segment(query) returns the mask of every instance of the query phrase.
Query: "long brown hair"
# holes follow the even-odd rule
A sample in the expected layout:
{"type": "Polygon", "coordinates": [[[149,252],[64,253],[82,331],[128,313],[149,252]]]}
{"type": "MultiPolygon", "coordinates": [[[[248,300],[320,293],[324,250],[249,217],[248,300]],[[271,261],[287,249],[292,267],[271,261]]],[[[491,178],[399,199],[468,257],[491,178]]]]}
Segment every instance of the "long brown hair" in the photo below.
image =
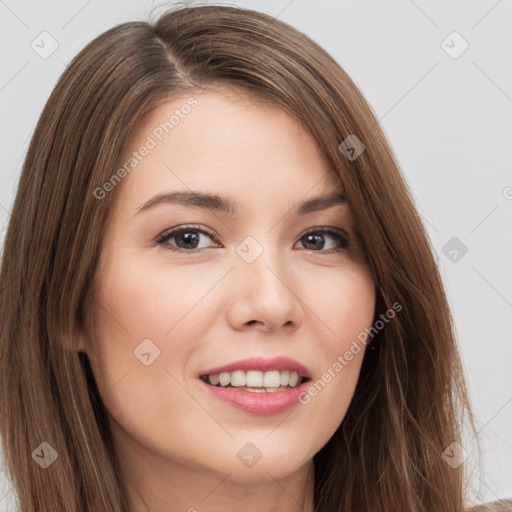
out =
{"type": "Polygon", "coordinates": [[[114,27],[93,40],[76,56],[58,81],[39,119],[26,156],[5,241],[0,280],[0,332],[1,426],[6,459],[23,512],[56,511],[126,511],[127,501],[110,439],[109,427],[86,355],[76,349],[77,337],[86,327],[86,308],[114,190],[99,201],[93,191],[108,181],[118,164],[125,141],[143,114],[163,102],[220,84],[243,87],[247,91],[281,106],[309,129],[337,175],[352,210],[377,286],[376,320],[396,302],[404,307],[375,337],[365,355],[355,394],[344,420],[327,444],[315,456],[315,511],[461,512],[464,508],[463,466],[452,468],[441,455],[452,442],[461,442],[460,426],[465,416],[471,416],[452,325],[452,321],[433,251],[394,156],[370,107],[351,79],[329,54],[298,30],[263,13],[232,7],[212,5],[170,9],[154,22],[130,22],[114,27]],[[58,453],[58,459],[45,470],[34,462],[32,452],[45,441],[58,453]],[[366,147],[357,158],[348,158],[338,147],[350,135],[355,135],[366,147]]]}

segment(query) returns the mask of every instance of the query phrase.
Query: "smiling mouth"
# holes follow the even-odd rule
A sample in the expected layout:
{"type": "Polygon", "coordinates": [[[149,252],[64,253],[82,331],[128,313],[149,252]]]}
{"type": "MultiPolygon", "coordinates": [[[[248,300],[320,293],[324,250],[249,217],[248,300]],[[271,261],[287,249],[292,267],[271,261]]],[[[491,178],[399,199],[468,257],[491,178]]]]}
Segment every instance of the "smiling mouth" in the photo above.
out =
{"type": "Polygon", "coordinates": [[[232,388],[244,391],[260,393],[272,393],[289,390],[297,387],[310,379],[295,372],[274,370],[264,372],[255,370],[244,371],[240,370],[232,372],[224,372],[217,374],[205,375],[201,375],[200,379],[210,385],[220,388],[232,388]]]}

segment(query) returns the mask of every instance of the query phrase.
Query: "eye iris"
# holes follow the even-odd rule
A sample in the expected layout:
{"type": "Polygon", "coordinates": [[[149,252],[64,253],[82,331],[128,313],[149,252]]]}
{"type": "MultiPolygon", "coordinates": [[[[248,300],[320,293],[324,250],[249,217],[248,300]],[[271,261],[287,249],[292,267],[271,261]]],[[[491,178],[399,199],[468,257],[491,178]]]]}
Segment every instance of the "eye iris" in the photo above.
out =
{"type": "Polygon", "coordinates": [[[309,234],[304,237],[307,241],[305,245],[309,244],[307,243],[312,243],[314,246],[310,248],[315,249],[321,249],[323,246],[324,242],[323,237],[322,235],[314,234],[309,234]],[[315,242],[320,242],[319,244],[317,243],[315,245],[315,242]],[[311,241],[314,239],[316,241],[311,241]]]}
{"type": "Polygon", "coordinates": [[[182,248],[193,248],[197,247],[198,241],[199,241],[199,237],[197,233],[192,232],[188,231],[188,232],[181,233],[175,236],[177,242],[176,245],[182,248]],[[178,241],[183,240],[187,242],[192,242],[193,247],[189,244],[185,243],[186,244],[182,244],[178,241]]]}

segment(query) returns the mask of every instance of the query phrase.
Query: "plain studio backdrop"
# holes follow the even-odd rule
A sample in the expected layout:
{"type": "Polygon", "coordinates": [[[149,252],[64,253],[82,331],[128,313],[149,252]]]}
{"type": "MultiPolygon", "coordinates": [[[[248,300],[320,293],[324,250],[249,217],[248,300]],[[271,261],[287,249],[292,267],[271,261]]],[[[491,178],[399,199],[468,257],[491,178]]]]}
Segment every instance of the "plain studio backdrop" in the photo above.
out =
{"type": "MultiPolygon", "coordinates": [[[[416,0],[360,1],[255,0],[224,3],[263,11],[302,30],[326,49],[345,69],[369,101],[394,150],[437,253],[455,321],[459,344],[484,451],[484,471],[470,473],[476,503],[512,497],[512,110],[512,4],[510,0],[460,0],[452,2],[416,0]]],[[[23,0],[0,0],[0,148],[3,161],[0,173],[0,233],[1,247],[28,143],[42,109],[57,80],[71,59],[94,37],[113,26],[126,21],[147,19],[151,10],[163,4],[146,0],[49,0],[42,2],[23,0]]],[[[13,511],[11,490],[3,473],[0,488],[0,511],[13,511]]],[[[470,439],[463,446],[462,456],[472,460],[473,447],[470,439]]]]}

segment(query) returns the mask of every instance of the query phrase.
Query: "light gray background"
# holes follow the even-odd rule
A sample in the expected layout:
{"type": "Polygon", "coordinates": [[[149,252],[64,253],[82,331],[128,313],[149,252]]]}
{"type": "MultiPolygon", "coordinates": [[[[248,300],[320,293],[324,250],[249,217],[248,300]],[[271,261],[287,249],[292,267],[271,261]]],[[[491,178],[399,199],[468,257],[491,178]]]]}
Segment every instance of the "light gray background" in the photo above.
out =
{"type": "MultiPolygon", "coordinates": [[[[460,347],[484,449],[485,461],[484,474],[471,476],[476,503],[512,496],[512,159],[512,4],[510,0],[462,0],[450,2],[417,0],[359,1],[256,0],[230,2],[234,5],[262,10],[304,31],[332,54],[358,85],[373,108],[394,149],[437,252],[455,320],[460,347]],[[443,247],[454,236],[469,249],[457,262],[443,247]],[[470,46],[457,59],[450,56],[462,48],[458,35],[447,38],[455,30],[470,46]]],[[[151,8],[162,3],[145,0],[90,0],[56,1],[0,0],[0,149],[3,161],[0,173],[0,238],[2,242],[23,160],[34,126],[45,102],[65,66],[87,42],[110,27],[129,20],[147,19],[151,8]],[[30,45],[45,30],[59,43],[56,51],[44,60],[30,45]]],[[[8,507],[9,493],[0,504],[1,510],[15,510],[8,507]]],[[[464,446],[471,458],[474,452],[470,440],[464,446]]],[[[0,501],[9,488],[0,486],[0,501]]]]}

